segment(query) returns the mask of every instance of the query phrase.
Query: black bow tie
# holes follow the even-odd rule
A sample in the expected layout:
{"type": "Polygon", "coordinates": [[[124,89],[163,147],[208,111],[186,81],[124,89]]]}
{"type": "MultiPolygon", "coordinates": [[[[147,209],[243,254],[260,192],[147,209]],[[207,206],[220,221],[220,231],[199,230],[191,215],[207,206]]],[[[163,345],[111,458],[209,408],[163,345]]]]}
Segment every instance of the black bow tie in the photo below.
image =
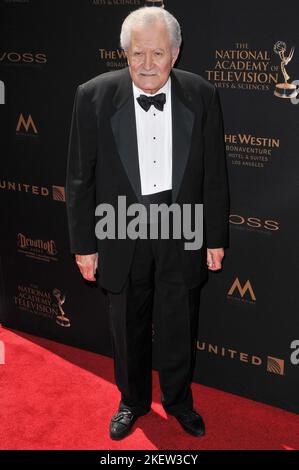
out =
{"type": "Polygon", "coordinates": [[[163,108],[166,101],[166,95],[165,93],[161,93],[153,96],[148,96],[141,94],[137,99],[137,100],[140,105],[146,112],[150,109],[151,105],[154,105],[157,110],[163,111],[163,108]]]}

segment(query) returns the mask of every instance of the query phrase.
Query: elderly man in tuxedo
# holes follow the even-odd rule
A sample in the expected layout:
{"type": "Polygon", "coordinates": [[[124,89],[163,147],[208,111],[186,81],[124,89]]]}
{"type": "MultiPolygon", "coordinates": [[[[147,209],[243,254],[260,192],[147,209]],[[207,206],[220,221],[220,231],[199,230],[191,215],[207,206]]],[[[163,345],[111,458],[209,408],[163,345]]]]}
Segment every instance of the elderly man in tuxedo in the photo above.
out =
{"type": "MultiPolygon", "coordinates": [[[[121,26],[121,45],[127,56],[128,68],[102,74],[78,86],[75,98],[69,144],[66,189],[66,197],[71,249],[81,273],[86,280],[95,281],[98,273],[99,284],[108,295],[112,343],[113,347],[115,380],[121,395],[119,406],[110,423],[110,438],[119,439],[127,436],[138,417],[150,412],[152,399],[152,316],[153,304],[157,310],[157,321],[161,401],[166,413],[174,416],[186,432],[196,436],[204,435],[205,427],[203,419],[194,408],[191,386],[195,362],[200,288],[208,276],[208,270],[221,270],[224,250],[228,245],[228,188],[222,116],[218,92],[215,86],[196,74],[174,68],[181,47],[181,31],[178,21],[166,10],[156,7],[144,7],[130,13],[121,26]],[[151,204],[175,204],[179,206],[203,204],[202,227],[203,240],[200,248],[185,250],[185,233],[179,238],[145,237],[98,237],[95,228],[97,224],[96,207],[102,203],[110,204],[117,209],[119,196],[125,196],[127,205],[138,203],[149,209],[151,204]]],[[[147,219],[146,224],[148,228],[153,221],[147,219]]]]}

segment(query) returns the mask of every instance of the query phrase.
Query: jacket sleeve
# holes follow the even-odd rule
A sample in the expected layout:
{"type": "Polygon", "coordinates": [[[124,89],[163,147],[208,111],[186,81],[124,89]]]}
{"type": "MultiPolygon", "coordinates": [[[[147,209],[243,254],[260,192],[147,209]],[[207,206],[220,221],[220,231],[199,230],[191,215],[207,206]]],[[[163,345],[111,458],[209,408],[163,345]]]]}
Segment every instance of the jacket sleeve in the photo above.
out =
{"type": "Polygon", "coordinates": [[[76,91],[72,115],[68,149],[66,183],[66,203],[70,243],[70,252],[78,254],[89,254],[97,252],[97,240],[95,234],[95,207],[96,203],[95,192],[95,173],[97,149],[96,141],[96,117],[90,101],[87,96],[84,90],[84,85],[79,85],[76,91]]]}
{"type": "Polygon", "coordinates": [[[218,89],[214,86],[213,94],[207,111],[207,115],[203,133],[204,141],[204,166],[205,170],[204,177],[204,187],[203,210],[205,224],[207,247],[212,248],[228,247],[229,243],[229,201],[228,178],[227,172],[223,122],[222,113],[218,89]]]}

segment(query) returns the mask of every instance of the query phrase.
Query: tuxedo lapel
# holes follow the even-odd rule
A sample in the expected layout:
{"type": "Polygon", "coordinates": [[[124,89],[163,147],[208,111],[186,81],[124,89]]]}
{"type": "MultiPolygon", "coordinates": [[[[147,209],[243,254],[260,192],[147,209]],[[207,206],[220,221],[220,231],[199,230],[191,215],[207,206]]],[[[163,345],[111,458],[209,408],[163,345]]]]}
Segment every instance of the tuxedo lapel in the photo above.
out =
{"type": "Polygon", "coordinates": [[[113,132],[119,155],[132,187],[140,203],[142,202],[141,193],[141,183],[139,167],[138,150],[136,124],[132,82],[128,69],[124,69],[124,73],[123,77],[120,81],[119,86],[114,97],[114,104],[116,111],[111,119],[111,124],[113,132]]]}
{"type": "MultiPolygon", "coordinates": [[[[114,96],[113,103],[115,111],[111,119],[111,125],[120,158],[132,187],[139,201],[142,202],[140,172],[139,168],[138,149],[134,100],[132,83],[128,68],[123,70],[123,76],[121,80],[114,96]]],[[[175,75],[174,71],[171,72],[172,114],[172,201],[174,203],[177,198],[190,151],[191,139],[194,120],[194,114],[186,102],[180,85],[175,75]]]]}
{"type": "Polygon", "coordinates": [[[194,112],[188,107],[188,103],[184,95],[180,84],[179,83],[174,70],[171,74],[172,102],[172,147],[173,145],[172,154],[172,202],[176,201],[182,181],[190,152],[192,133],[194,121],[194,112]]]}

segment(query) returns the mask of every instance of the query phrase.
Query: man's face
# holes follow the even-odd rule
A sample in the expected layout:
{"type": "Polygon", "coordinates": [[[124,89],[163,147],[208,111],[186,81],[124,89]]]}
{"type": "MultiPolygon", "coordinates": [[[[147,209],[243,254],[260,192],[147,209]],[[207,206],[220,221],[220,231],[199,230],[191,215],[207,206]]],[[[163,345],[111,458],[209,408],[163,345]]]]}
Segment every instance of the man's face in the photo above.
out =
{"type": "Polygon", "coordinates": [[[172,50],[169,34],[165,25],[159,21],[146,26],[136,26],[132,31],[130,45],[126,53],[130,72],[132,80],[137,87],[148,93],[153,94],[157,92],[166,82],[179,53],[179,49],[172,50]]]}

